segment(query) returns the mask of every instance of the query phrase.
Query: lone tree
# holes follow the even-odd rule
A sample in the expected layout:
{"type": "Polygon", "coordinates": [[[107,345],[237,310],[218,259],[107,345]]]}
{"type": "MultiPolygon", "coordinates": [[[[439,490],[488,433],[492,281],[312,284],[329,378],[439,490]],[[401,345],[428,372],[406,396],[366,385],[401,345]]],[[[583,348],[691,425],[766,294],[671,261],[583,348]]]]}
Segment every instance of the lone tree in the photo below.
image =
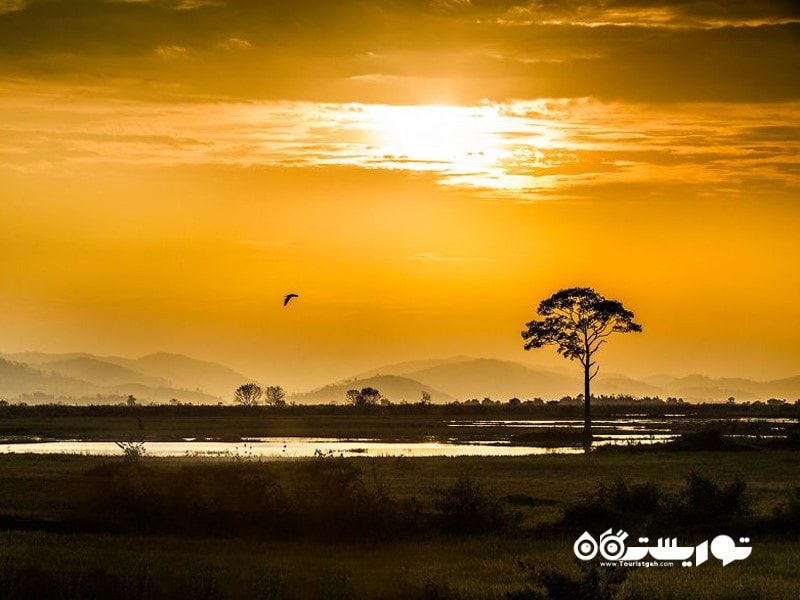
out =
{"type": "Polygon", "coordinates": [[[260,399],[263,393],[263,391],[261,387],[254,383],[248,383],[237,388],[234,394],[234,399],[236,403],[245,406],[257,406],[260,399]]]}
{"type": "Polygon", "coordinates": [[[591,288],[568,288],[559,291],[540,303],[536,313],[543,319],[533,320],[526,324],[527,329],[522,332],[525,350],[556,344],[558,353],[571,360],[578,359],[584,370],[584,449],[588,451],[591,447],[592,441],[590,403],[590,382],[597,374],[599,367],[593,359],[595,353],[612,333],[642,332],[642,327],[633,321],[634,314],[624,308],[620,301],[606,299],[591,288]]]}

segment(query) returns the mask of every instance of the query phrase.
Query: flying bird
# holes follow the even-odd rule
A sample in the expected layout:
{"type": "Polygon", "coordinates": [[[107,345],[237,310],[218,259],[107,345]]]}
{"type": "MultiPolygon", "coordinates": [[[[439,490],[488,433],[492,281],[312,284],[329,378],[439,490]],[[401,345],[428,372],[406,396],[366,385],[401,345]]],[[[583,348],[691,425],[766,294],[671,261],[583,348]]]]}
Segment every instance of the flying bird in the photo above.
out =
{"type": "Polygon", "coordinates": [[[293,298],[299,297],[298,294],[292,293],[290,293],[285,296],[283,304],[285,306],[287,306],[290,300],[293,298]]]}

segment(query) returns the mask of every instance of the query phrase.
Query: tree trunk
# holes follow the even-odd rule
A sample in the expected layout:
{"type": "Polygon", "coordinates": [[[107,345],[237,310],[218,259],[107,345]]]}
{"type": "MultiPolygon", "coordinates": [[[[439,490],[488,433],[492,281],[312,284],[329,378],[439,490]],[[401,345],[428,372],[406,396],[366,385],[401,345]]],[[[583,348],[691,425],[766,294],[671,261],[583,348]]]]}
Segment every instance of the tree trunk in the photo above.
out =
{"type": "Polygon", "coordinates": [[[590,388],[590,365],[587,357],[587,363],[584,368],[584,433],[583,446],[586,453],[590,452],[592,444],[592,432],[590,407],[591,403],[590,388]]]}

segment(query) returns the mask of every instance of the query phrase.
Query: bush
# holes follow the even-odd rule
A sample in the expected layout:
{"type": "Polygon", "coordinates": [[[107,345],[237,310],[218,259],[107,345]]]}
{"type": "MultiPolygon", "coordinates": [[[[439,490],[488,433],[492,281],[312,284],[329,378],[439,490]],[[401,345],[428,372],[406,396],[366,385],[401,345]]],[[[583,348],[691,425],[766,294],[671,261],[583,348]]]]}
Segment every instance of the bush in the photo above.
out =
{"type": "Polygon", "coordinates": [[[678,526],[717,526],[721,524],[729,525],[753,514],[750,497],[747,493],[745,481],[738,479],[728,484],[721,484],[710,478],[693,472],[687,477],[684,489],[675,494],[665,493],[656,483],[630,484],[619,478],[610,486],[600,485],[583,500],[566,507],[562,518],[556,527],[574,534],[596,527],[598,523],[604,528],[629,528],[633,522],[653,535],[662,530],[675,534],[668,529],[678,526]]]}
{"type": "Polygon", "coordinates": [[[768,529],[779,533],[790,534],[795,534],[800,532],[800,487],[795,487],[789,492],[786,500],[783,504],[776,508],[771,518],[765,524],[768,529]]]}
{"type": "Polygon", "coordinates": [[[693,451],[737,451],[746,450],[751,447],[723,434],[725,433],[719,428],[708,428],[696,432],[686,433],[682,434],[679,438],[665,444],[665,448],[672,450],[693,451]]]}
{"type": "Polygon", "coordinates": [[[611,527],[615,529],[627,527],[633,522],[647,523],[655,516],[662,515],[665,511],[666,496],[655,482],[639,484],[630,484],[618,478],[611,486],[601,484],[582,501],[565,507],[561,524],[577,533],[587,529],[601,522],[604,528],[611,527]]]}
{"type": "Polygon", "coordinates": [[[481,484],[473,482],[469,474],[463,474],[449,487],[437,489],[434,493],[433,503],[439,528],[443,533],[458,534],[493,533],[508,531],[519,522],[520,517],[518,513],[510,513],[500,501],[490,496],[481,484]]]}
{"type": "Polygon", "coordinates": [[[145,442],[142,438],[137,440],[123,441],[122,442],[118,441],[114,443],[122,450],[123,454],[126,459],[134,462],[144,457],[146,453],[145,442]]]}
{"type": "Polygon", "coordinates": [[[712,479],[693,472],[687,477],[686,488],[679,496],[673,510],[682,523],[695,523],[728,521],[734,518],[753,515],[750,496],[746,493],[746,483],[738,478],[732,483],[725,485],[720,484],[712,479]]]}
{"type": "Polygon", "coordinates": [[[520,562],[519,567],[529,575],[532,585],[522,590],[506,593],[506,600],[573,600],[580,599],[603,600],[611,600],[617,590],[626,580],[631,569],[622,567],[604,567],[600,569],[589,563],[580,563],[578,578],[569,576],[556,567],[544,567],[520,562]]]}

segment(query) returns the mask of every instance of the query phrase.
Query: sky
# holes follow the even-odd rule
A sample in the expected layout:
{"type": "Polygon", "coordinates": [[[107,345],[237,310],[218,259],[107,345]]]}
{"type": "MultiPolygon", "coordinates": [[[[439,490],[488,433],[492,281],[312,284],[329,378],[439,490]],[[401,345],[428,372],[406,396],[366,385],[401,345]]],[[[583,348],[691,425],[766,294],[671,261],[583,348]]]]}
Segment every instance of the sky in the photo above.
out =
{"type": "Polygon", "coordinates": [[[86,352],[132,356],[164,350],[222,362],[270,384],[298,392],[390,362],[458,355],[510,359],[534,366],[572,367],[551,348],[525,352],[520,334],[542,300],[563,287],[589,286],[633,311],[644,332],[614,337],[598,357],[603,370],[637,376],[659,373],[776,378],[800,375],[800,77],[800,5],[794,0],[593,0],[294,0],[0,0],[0,351],[86,352]],[[284,309],[283,295],[300,294],[284,309]]]}

